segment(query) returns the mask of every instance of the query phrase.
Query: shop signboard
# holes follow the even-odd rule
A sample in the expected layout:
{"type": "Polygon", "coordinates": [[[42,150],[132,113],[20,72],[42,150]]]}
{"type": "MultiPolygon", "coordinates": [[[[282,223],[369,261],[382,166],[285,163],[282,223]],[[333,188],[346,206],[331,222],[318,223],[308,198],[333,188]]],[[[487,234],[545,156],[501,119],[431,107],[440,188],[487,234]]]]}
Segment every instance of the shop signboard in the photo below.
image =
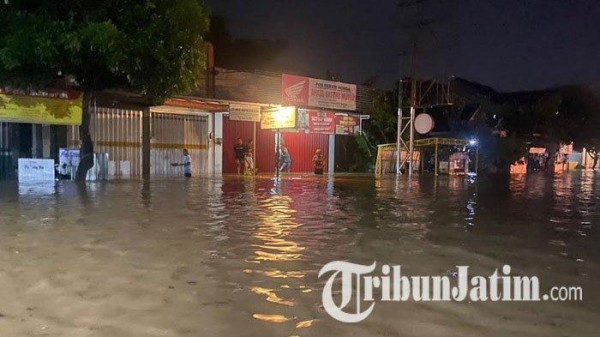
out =
{"type": "Polygon", "coordinates": [[[354,135],[360,133],[360,119],[358,116],[346,115],[335,115],[335,133],[341,135],[354,135]]]}
{"type": "Polygon", "coordinates": [[[290,129],[296,127],[296,107],[292,106],[283,107],[263,108],[261,112],[261,129],[290,129]]]}
{"type": "Polygon", "coordinates": [[[356,111],[356,85],[346,83],[324,80],[292,75],[282,74],[282,104],[290,104],[302,106],[323,108],[356,111]]]}
{"type": "Polygon", "coordinates": [[[82,97],[81,93],[73,91],[63,92],[30,91],[13,89],[5,87],[0,87],[0,121],[6,122],[42,124],[65,125],[80,125],[82,118],[82,97]]]}
{"type": "Polygon", "coordinates": [[[258,105],[247,104],[231,103],[229,106],[229,120],[245,121],[256,122],[260,122],[261,107],[258,105]]]}
{"type": "Polygon", "coordinates": [[[49,159],[18,158],[18,178],[20,182],[33,182],[54,181],[55,177],[55,173],[54,160],[49,159]]]}
{"type": "Polygon", "coordinates": [[[309,109],[298,109],[298,129],[308,133],[329,134],[335,134],[335,113],[330,111],[315,110],[309,109]]]}

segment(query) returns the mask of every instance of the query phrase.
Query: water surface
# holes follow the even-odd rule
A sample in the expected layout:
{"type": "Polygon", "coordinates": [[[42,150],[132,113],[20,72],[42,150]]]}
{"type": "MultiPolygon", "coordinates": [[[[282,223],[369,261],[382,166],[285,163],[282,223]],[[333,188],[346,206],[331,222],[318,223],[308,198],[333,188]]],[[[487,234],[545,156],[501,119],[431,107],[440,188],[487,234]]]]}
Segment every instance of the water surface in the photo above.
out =
{"type": "Polygon", "coordinates": [[[177,179],[166,181],[116,181],[88,184],[84,189],[66,181],[53,186],[0,184],[0,336],[447,336],[596,336],[600,326],[600,298],[598,290],[600,254],[600,175],[583,172],[553,177],[536,176],[512,178],[506,181],[426,176],[409,180],[405,177],[376,180],[370,176],[286,177],[279,182],[267,178],[177,179]],[[372,316],[358,324],[342,324],[329,317],[320,304],[323,281],[316,278],[320,267],[335,259],[367,264],[376,263],[400,264],[411,275],[444,275],[459,265],[467,265],[484,276],[509,263],[516,274],[539,275],[543,288],[555,285],[583,286],[584,302],[491,303],[434,303],[377,303],[372,316]]]}

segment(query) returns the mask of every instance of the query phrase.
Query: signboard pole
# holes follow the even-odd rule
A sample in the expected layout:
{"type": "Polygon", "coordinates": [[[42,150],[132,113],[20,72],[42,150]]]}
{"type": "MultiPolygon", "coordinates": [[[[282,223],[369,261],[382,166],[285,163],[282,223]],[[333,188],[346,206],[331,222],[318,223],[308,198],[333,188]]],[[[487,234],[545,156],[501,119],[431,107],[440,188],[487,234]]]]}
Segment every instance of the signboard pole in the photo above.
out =
{"type": "Polygon", "coordinates": [[[410,136],[409,145],[409,177],[411,177],[413,173],[413,166],[414,144],[414,126],[415,114],[415,110],[414,106],[412,106],[410,112],[410,127],[409,138],[410,136]]]}
{"type": "Polygon", "coordinates": [[[279,180],[280,170],[280,165],[279,167],[281,155],[280,150],[281,152],[280,135],[280,129],[277,129],[276,132],[276,143],[275,141],[276,147],[276,179],[279,180]]]}
{"type": "Polygon", "coordinates": [[[399,175],[401,174],[401,166],[400,168],[401,162],[402,138],[402,133],[403,127],[402,123],[403,119],[402,113],[402,109],[400,106],[398,109],[397,133],[397,137],[396,158],[396,174],[399,175]]]}
{"type": "Polygon", "coordinates": [[[256,170],[256,144],[257,126],[257,122],[253,122],[253,140],[252,157],[252,161],[254,166],[253,169],[254,170],[253,174],[255,174],[256,170]]]}

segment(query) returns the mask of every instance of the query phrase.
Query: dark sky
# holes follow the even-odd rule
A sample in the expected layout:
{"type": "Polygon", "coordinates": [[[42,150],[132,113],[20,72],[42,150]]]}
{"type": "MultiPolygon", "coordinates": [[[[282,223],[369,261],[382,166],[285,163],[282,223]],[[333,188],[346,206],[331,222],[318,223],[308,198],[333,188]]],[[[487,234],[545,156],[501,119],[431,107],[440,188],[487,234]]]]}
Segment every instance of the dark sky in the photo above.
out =
{"type": "Polygon", "coordinates": [[[360,83],[376,75],[379,85],[389,85],[400,76],[408,76],[411,45],[415,24],[421,16],[427,21],[434,21],[418,31],[417,77],[454,75],[482,83],[503,91],[538,89],[564,84],[590,84],[600,89],[600,0],[424,0],[422,6],[396,6],[401,0],[205,0],[214,13],[225,18],[234,37],[285,39],[290,45],[277,61],[282,64],[290,64],[322,77],[329,68],[342,81],[360,83]]]}

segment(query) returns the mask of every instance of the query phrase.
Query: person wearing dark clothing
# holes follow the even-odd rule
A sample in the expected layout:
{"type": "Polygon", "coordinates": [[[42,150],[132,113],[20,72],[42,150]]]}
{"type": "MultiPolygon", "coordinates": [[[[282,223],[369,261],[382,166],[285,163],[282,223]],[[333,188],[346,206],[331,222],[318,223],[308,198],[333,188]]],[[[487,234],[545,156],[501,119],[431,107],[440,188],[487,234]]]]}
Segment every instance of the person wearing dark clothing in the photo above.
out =
{"type": "Polygon", "coordinates": [[[241,175],[244,171],[245,164],[245,160],[247,149],[246,145],[243,142],[241,138],[238,138],[236,143],[234,146],[235,162],[237,166],[237,173],[241,175]]]}

